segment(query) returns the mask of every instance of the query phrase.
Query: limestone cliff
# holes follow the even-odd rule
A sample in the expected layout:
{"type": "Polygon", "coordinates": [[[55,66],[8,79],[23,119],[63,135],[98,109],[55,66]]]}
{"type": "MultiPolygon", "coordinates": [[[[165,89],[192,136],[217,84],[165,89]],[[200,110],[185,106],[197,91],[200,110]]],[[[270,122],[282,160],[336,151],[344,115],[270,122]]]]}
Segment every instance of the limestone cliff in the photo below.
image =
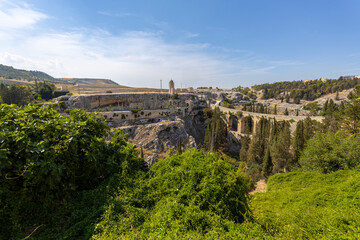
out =
{"type": "Polygon", "coordinates": [[[143,148],[144,153],[144,157],[150,166],[155,162],[160,159],[165,157],[171,154],[171,152],[175,153],[176,151],[177,142],[180,136],[183,146],[183,150],[188,149],[196,147],[197,145],[194,137],[190,135],[186,129],[184,121],[180,119],[175,121],[164,121],[156,123],[141,125],[121,127],[124,132],[128,133],[128,137],[129,141],[134,143],[138,146],[143,148]]]}

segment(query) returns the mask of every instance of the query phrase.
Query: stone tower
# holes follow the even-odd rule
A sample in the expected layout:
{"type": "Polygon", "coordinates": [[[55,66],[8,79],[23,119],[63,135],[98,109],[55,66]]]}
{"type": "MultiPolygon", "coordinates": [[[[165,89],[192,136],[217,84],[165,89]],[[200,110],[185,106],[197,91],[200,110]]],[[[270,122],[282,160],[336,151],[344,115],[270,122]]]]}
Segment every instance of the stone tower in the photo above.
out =
{"type": "Polygon", "coordinates": [[[170,80],[169,85],[169,94],[171,95],[175,94],[174,81],[172,80],[170,80]]]}

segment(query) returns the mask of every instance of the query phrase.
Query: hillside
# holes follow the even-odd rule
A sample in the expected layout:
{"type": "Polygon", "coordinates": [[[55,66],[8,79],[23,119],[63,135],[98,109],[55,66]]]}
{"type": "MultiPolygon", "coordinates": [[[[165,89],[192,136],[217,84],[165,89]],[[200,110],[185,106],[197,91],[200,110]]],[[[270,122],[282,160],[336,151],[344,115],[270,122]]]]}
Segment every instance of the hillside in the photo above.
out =
{"type": "MultiPolygon", "coordinates": [[[[59,80],[70,83],[74,84],[87,85],[114,85],[119,86],[119,84],[109,79],[105,79],[89,78],[59,78],[59,80]]],[[[124,87],[126,86],[121,86],[124,87]]]]}
{"type": "Polygon", "coordinates": [[[18,80],[22,80],[35,81],[36,79],[40,81],[53,82],[57,82],[57,79],[43,72],[39,71],[31,71],[13,68],[13,67],[0,64],[0,78],[3,78],[9,80],[13,79],[18,80]]]}
{"type": "Polygon", "coordinates": [[[125,86],[120,85],[113,81],[108,79],[88,78],[55,78],[46,73],[39,71],[37,71],[17,69],[13,67],[0,64],[0,82],[10,85],[25,85],[34,84],[35,80],[48,82],[57,84],[74,85],[80,85],[83,87],[108,88],[114,87],[121,88],[128,88],[125,86]]]}
{"type": "Polygon", "coordinates": [[[262,98],[265,99],[275,98],[279,99],[281,98],[288,102],[289,101],[296,103],[298,103],[302,100],[307,100],[311,101],[330,93],[334,93],[349,89],[354,87],[358,84],[360,84],[360,79],[357,78],[353,79],[320,79],[309,81],[288,81],[262,84],[253,86],[252,88],[257,91],[262,91],[263,93],[262,98]]]}
{"type": "Polygon", "coordinates": [[[258,223],[265,227],[267,232],[273,233],[276,239],[359,239],[360,235],[359,228],[360,230],[360,169],[355,170],[347,170],[339,171],[329,174],[323,174],[311,172],[298,172],[283,174],[278,174],[270,177],[268,181],[267,192],[255,194],[251,201],[251,205],[254,216],[258,223]]]}

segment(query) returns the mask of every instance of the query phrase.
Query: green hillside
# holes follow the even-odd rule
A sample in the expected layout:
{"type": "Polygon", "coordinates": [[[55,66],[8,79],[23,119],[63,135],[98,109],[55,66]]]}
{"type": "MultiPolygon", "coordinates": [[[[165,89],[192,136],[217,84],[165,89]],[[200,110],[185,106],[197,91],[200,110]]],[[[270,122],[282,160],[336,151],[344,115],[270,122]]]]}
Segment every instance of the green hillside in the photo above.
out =
{"type": "Polygon", "coordinates": [[[127,86],[121,86],[115,82],[109,79],[87,78],[55,78],[51,76],[46,73],[39,71],[31,71],[13,68],[12,66],[8,66],[0,64],[0,82],[9,85],[27,85],[32,84],[35,80],[48,82],[55,83],[75,84],[96,86],[100,86],[104,87],[108,85],[112,86],[125,87],[127,86]],[[24,80],[29,82],[22,81],[24,80]]]}
{"type": "Polygon", "coordinates": [[[40,81],[55,82],[58,80],[49,75],[43,72],[39,71],[30,71],[18,69],[16,69],[10,66],[7,66],[0,64],[0,77],[7,79],[27,80],[31,81],[35,81],[36,78],[40,81]]]}
{"type": "Polygon", "coordinates": [[[329,174],[323,174],[310,172],[279,174],[273,176],[269,178],[267,189],[266,193],[257,194],[252,198],[251,205],[255,220],[265,227],[266,231],[273,234],[277,239],[360,239],[360,169],[355,170],[347,170],[339,171],[329,174]]]}
{"type": "Polygon", "coordinates": [[[355,87],[358,84],[360,84],[360,79],[357,78],[353,79],[344,79],[341,78],[337,79],[318,80],[306,81],[287,81],[271,83],[267,83],[253,86],[252,88],[258,91],[264,91],[263,97],[264,99],[275,98],[284,98],[288,102],[288,98],[292,98],[295,103],[299,103],[299,99],[308,100],[313,100],[327,94],[332,93],[338,92],[355,87]]]}
{"type": "Polygon", "coordinates": [[[87,85],[120,85],[115,82],[109,79],[105,79],[89,78],[60,78],[59,80],[70,83],[74,84],[87,85]]]}

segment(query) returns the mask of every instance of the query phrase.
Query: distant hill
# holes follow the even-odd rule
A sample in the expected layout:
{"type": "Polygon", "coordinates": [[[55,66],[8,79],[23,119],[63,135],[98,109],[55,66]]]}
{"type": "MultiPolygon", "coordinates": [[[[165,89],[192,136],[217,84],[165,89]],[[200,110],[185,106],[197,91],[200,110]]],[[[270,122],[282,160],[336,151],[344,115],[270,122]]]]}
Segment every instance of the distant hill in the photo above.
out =
{"type": "Polygon", "coordinates": [[[319,79],[308,81],[288,81],[262,84],[253,86],[252,89],[259,91],[263,91],[263,99],[267,99],[274,98],[280,99],[281,98],[286,99],[293,98],[295,103],[299,103],[301,99],[311,101],[316,99],[327,94],[339,92],[344,90],[353,88],[360,83],[360,78],[348,79],[338,78],[340,79],[319,79]]]}
{"type": "Polygon", "coordinates": [[[114,85],[119,86],[119,84],[111,80],[107,79],[86,78],[85,78],[60,78],[59,80],[66,82],[75,84],[88,85],[114,85]]]}
{"type": "Polygon", "coordinates": [[[3,78],[9,80],[13,79],[17,80],[21,80],[34,81],[37,79],[39,81],[53,82],[54,83],[59,81],[55,78],[43,72],[39,71],[31,71],[13,68],[13,67],[0,64],[0,78],[3,78]]]}
{"type": "Polygon", "coordinates": [[[32,71],[17,69],[13,67],[0,64],[0,82],[11,85],[13,84],[20,85],[26,85],[33,84],[37,80],[40,82],[44,81],[56,84],[76,84],[92,86],[101,87],[111,87],[115,86],[118,87],[127,88],[126,86],[122,86],[111,80],[107,79],[85,78],[55,78],[46,73],[39,71],[32,71]]]}

